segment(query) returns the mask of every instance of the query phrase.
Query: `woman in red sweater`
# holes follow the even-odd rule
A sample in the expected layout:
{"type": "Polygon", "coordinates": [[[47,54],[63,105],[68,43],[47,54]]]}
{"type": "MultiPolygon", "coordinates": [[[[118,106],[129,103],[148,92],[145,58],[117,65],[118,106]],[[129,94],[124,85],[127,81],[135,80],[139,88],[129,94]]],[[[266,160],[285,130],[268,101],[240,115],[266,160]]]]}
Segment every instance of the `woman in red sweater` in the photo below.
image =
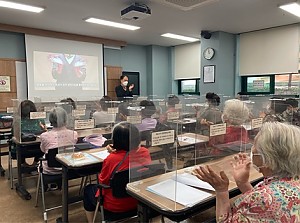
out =
{"type": "MultiPolygon", "coordinates": [[[[112,140],[113,144],[109,145],[107,149],[111,152],[109,156],[103,161],[102,169],[98,176],[99,182],[109,185],[109,181],[112,174],[115,168],[121,163],[121,164],[118,168],[119,171],[134,167],[140,166],[147,165],[151,163],[151,159],[149,151],[145,148],[140,146],[140,135],[138,129],[133,125],[129,123],[125,122],[121,122],[114,127],[112,135],[112,140]]],[[[133,210],[137,208],[137,202],[134,198],[130,197],[122,198],[117,198],[112,195],[112,189],[103,189],[104,201],[104,209],[108,211],[117,213],[129,211],[133,210]]],[[[92,184],[87,186],[86,187],[84,193],[84,206],[86,213],[87,219],[89,223],[93,221],[93,215],[96,208],[97,197],[99,193],[96,184],[92,184]]]]}

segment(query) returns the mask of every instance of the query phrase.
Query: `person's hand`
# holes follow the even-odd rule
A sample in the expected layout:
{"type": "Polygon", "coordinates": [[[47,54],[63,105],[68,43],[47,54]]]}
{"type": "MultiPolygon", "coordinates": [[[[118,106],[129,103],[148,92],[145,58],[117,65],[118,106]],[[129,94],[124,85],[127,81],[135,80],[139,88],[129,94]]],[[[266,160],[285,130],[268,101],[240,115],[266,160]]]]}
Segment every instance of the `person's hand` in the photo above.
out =
{"type": "Polygon", "coordinates": [[[106,146],[106,148],[108,152],[108,153],[112,153],[116,152],[116,148],[115,150],[112,146],[112,144],[110,144],[106,146]]]}
{"type": "Polygon", "coordinates": [[[217,192],[226,192],[228,191],[229,181],[228,177],[226,175],[223,170],[220,173],[220,175],[218,175],[207,165],[206,167],[202,166],[198,166],[195,170],[194,168],[193,175],[194,175],[201,180],[206,182],[210,184],[216,191],[217,192]]]}
{"type": "Polygon", "coordinates": [[[249,181],[250,172],[251,162],[250,157],[245,153],[239,153],[239,154],[234,156],[234,160],[231,164],[233,168],[233,176],[237,184],[238,185],[247,184],[249,181]]]}
{"type": "Polygon", "coordinates": [[[129,91],[132,91],[133,87],[134,89],[134,84],[131,84],[129,87],[129,91]]]}
{"type": "Polygon", "coordinates": [[[40,126],[42,130],[47,131],[47,126],[45,125],[41,122],[39,122],[39,126],[40,126]]]}
{"type": "Polygon", "coordinates": [[[205,120],[207,119],[201,119],[200,123],[203,125],[209,125],[207,126],[212,125],[215,123],[205,120]]]}

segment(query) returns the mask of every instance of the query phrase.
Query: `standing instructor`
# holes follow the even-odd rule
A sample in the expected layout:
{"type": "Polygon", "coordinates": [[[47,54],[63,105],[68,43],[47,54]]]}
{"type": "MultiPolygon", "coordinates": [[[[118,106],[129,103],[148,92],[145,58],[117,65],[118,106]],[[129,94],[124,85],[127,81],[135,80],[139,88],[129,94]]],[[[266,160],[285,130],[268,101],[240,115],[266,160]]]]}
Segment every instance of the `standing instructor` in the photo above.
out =
{"type": "Polygon", "coordinates": [[[116,95],[119,100],[123,99],[125,97],[131,97],[133,96],[132,91],[134,87],[134,84],[131,84],[128,88],[128,77],[124,75],[121,75],[120,78],[120,85],[115,88],[116,95]]]}

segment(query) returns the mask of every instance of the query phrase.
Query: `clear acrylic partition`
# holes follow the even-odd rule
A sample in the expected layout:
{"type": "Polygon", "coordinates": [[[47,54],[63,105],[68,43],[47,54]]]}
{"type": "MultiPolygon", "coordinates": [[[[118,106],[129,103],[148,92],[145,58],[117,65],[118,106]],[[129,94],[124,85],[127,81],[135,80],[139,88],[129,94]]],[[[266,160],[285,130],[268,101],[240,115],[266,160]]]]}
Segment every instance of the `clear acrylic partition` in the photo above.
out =
{"type": "MultiPolygon", "coordinates": [[[[135,124],[137,129],[133,128],[130,135],[132,148],[129,154],[135,154],[130,157],[130,184],[128,184],[128,189],[133,191],[148,200],[150,200],[163,209],[167,209],[173,211],[184,209],[196,202],[194,198],[194,193],[200,193],[195,189],[180,182],[180,179],[186,177],[193,177],[191,174],[186,172],[183,168],[186,160],[190,159],[195,154],[195,145],[201,140],[195,132],[196,112],[191,109],[186,103],[190,104],[195,103],[201,99],[191,98],[186,99],[175,95],[168,95],[166,96],[149,96],[147,103],[141,101],[136,110],[131,108],[129,112],[130,116],[141,116],[141,124],[135,124]],[[142,157],[137,157],[134,142],[136,135],[135,131],[139,131],[142,148],[138,151],[142,157]],[[144,124],[149,124],[154,120],[158,123],[155,128],[146,130],[144,124]],[[164,106],[160,115],[155,119],[155,111],[157,111],[157,106],[164,106]],[[185,190],[188,192],[187,196],[181,197],[185,190]],[[142,168],[135,168],[138,166],[142,166],[142,168]],[[140,169],[137,173],[136,169],[140,169]],[[150,155],[151,161],[149,159],[150,155]]],[[[132,120],[138,120],[138,118],[132,120]]]]}
{"type": "MultiPolygon", "coordinates": [[[[78,133],[75,131],[74,126],[73,107],[71,104],[63,102],[56,102],[54,107],[56,115],[56,120],[54,118],[54,122],[56,121],[56,124],[53,124],[52,128],[62,128],[66,127],[66,129],[59,133],[57,137],[57,141],[58,153],[61,154],[68,154],[71,156],[74,152],[74,144],[76,144],[78,136],[78,133]]],[[[54,110],[49,111],[49,116],[51,116],[51,114],[54,110]]],[[[51,119],[50,117],[50,121],[52,121],[51,119]]]]}
{"type": "Polygon", "coordinates": [[[21,105],[21,100],[17,99],[12,99],[13,113],[13,135],[17,141],[21,142],[21,110],[20,103],[21,105]]]}
{"type": "MultiPolygon", "coordinates": [[[[46,112],[44,112],[44,110],[41,99],[35,98],[35,102],[28,100],[20,101],[22,100],[14,100],[14,106],[16,109],[14,116],[14,121],[17,125],[14,125],[14,135],[21,143],[22,141],[22,133],[25,134],[32,134],[36,136],[38,136],[44,132],[46,128],[45,122],[46,118],[46,112]]],[[[23,139],[23,141],[27,141],[24,138],[23,139]]]]}
{"type": "Polygon", "coordinates": [[[293,125],[300,126],[300,111],[298,107],[299,107],[299,98],[295,98],[287,100],[288,108],[288,109],[285,115],[285,119],[291,124],[293,125]]]}

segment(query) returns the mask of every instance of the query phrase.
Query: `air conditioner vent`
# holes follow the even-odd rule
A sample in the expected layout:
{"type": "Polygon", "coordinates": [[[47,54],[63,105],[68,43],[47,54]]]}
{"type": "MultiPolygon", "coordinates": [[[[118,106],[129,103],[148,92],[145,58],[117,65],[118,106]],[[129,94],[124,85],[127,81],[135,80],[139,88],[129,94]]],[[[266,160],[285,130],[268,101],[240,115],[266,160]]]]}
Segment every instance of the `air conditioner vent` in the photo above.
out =
{"type": "Polygon", "coordinates": [[[220,0],[157,0],[157,2],[165,4],[172,6],[173,6],[180,9],[185,11],[193,9],[200,6],[214,2],[215,2],[220,0]]]}

